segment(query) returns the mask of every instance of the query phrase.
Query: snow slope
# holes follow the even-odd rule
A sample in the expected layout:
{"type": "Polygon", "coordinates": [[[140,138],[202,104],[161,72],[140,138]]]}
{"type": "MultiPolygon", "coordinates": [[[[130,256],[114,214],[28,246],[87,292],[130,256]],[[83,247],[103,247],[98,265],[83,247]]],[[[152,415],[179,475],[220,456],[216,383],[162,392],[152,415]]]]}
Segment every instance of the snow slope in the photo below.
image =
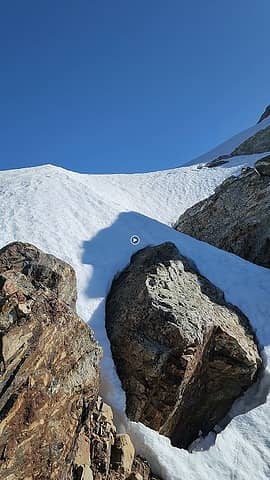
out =
{"type": "Polygon", "coordinates": [[[265,354],[265,363],[268,369],[270,354],[270,328],[268,324],[270,308],[270,271],[179,233],[169,227],[186,208],[213,193],[215,187],[229,176],[238,174],[242,166],[252,163],[263,154],[234,158],[223,167],[198,169],[196,165],[160,172],[129,175],[83,175],[51,166],[0,172],[0,247],[14,240],[30,242],[72,264],[76,271],[78,280],[78,311],[84,320],[90,323],[104,349],[104,357],[102,367],[102,389],[105,400],[113,406],[120,427],[129,431],[140,453],[150,461],[153,469],[165,480],[236,480],[253,479],[261,480],[270,478],[270,443],[268,437],[270,426],[270,398],[268,394],[270,382],[270,374],[267,369],[260,381],[233,407],[233,419],[213,443],[211,435],[204,441],[200,441],[197,449],[204,448],[206,444],[214,443],[208,450],[191,453],[171,447],[169,440],[142,425],[127,421],[124,414],[125,398],[113,365],[104,325],[104,301],[114,275],[128,263],[131,255],[138,249],[150,244],[158,244],[168,240],[174,242],[182,253],[194,261],[202,274],[224,291],[227,300],[236,305],[247,315],[255,328],[265,354]],[[130,237],[135,234],[142,240],[136,248],[130,241],[130,237]]]}

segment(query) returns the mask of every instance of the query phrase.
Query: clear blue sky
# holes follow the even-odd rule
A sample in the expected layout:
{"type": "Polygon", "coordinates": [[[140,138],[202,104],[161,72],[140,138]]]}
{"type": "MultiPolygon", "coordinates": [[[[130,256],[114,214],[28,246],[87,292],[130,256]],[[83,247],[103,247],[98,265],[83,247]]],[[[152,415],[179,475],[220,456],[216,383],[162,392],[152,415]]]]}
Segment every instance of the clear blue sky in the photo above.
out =
{"type": "Polygon", "coordinates": [[[51,163],[73,170],[87,172],[124,172],[156,170],[179,166],[254,123],[270,99],[269,21],[270,17],[270,0],[12,0],[0,2],[1,97],[0,112],[0,169],[15,168],[51,163]]]}

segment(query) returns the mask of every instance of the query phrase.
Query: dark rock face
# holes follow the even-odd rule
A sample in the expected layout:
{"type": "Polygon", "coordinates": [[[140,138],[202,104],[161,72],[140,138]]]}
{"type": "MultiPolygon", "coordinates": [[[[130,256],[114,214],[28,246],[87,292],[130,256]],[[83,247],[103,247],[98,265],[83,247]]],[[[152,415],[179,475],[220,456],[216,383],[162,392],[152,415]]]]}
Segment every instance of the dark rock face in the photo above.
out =
{"type": "Polygon", "coordinates": [[[270,268],[270,158],[269,156],[256,162],[255,169],[246,169],[240,177],[232,177],[226,180],[218,187],[213,195],[190,208],[178,219],[175,228],[179,231],[238,255],[245,259],[265,267],[270,268]]]}
{"type": "Polygon", "coordinates": [[[32,245],[20,243],[13,243],[0,250],[0,448],[0,480],[133,480],[155,480],[147,464],[135,455],[134,449],[128,435],[117,435],[111,409],[98,397],[99,383],[99,363],[101,356],[101,349],[97,344],[90,329],[75,313],[76,289],[75,273],[70,266],[50,255],[45,254],[32,245]],[[145,474],[138,477],[141,470],[145,474]]]}
{"type": "Polygon", "coordinates": [[[206,164],[205,167],[211,168],[215,168],[216,167],[221,166],[229,162],[229,159],[233,156],[230,154],[224,154],[226,155],[221,155],[206,164]]]}
{"type": "Polygon", "coordinates": [[[127,414],[132,420],[139,421],[170,437],[174,445],[186,447],[197,437],[200,430],[205,434],[225,415],[235,398],[254,381],[261,362],[255,340],[246,318],[240,311],[225,302],[221,291],[216,288],[200,275],[187,259],[181,256],[173,244],[166,243],[159,246],[145,248],[134,255],[128,267],[114,280],[107,300],[106,311],[106,326],[116,367],[127,396],[127,414]]]}
{"type": "Polygon", "coordinates": [[[269,152],[270,150],[270,126],[262,130],[261,130],[251,137],[246,140],[238,147],[232,152],[231,156],[242,155],[247,155],[251,154],[269,152]]]}
{"type": "Polygon", "coordinates": [[[270,116],[270,105],[268,105],[263,113],[260,118],[258,122],[259,123],[263,121],[263,120],[269,116],[270,116]]]}
{"type": "Polygon", "coordinates": [[[262,176],[266,176],[270,177],[270,155],[269,155],[260,159],[255,163],[255,167],[257,171],[262,176]]]}

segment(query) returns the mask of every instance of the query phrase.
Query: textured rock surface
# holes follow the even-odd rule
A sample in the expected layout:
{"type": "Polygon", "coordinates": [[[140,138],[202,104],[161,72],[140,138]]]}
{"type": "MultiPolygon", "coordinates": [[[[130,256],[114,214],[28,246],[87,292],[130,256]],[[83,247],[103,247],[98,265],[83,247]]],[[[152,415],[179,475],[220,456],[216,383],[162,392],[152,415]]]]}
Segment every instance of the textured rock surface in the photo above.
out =
{"type": "Polygon", "coordinates": [[[1,249],[0,262],[0,273],[11,269],[15,272],[19,272],[25,275],[32,284],[41,286],[51,291],[57,297],[59,301],[61,300],[71,307],[75,309],[77,296],[75,272],[71,266],[52,255],[46,254],[34,246],[29,244],[25,244],[18,242],[12,243],[1,249]]]}
{"type": "Polygon", "coordinates": [[[173,244],[166,243],[159,246],[145,248],[134,255],[129,266],[114,280],[107,300],[106,311],[106,326],[116,367],[127,395],[127,414],[133,420],[140,421],[170,437],[175,445],[187,447],[190,442],[196,438],[200,430],[206,434],[227,411],[235,398],[255,380],[258,368],[261,363],[254,337],[246,319],[238,310],[224,301],[223,294],[198,273],[185,258],[181,256],[173,244]]]}
{"type": "MultiPolygon", "coordinates": [[[[128,434],[117,434],[113,421],[113,416],[111,408],[103,402],[99,397],[91,415],[87,428],[88,448],[90,452],[90,460],[91,472],[94,480],[159,480],[152,475],[149,465],[144,460],[139,457],[135,457],[134,448],[128,434]]],[[[82,480],[83,477],[79,476],[75,478],[82,480]]],[[[81,465],[78,470],[81,471],[81,465]]]]}
{"type": "Polygon", "coordinates": [[[45,254],[30,244],[14,243],[0,250],[0,363],[1,367],[0,396],[0,480],[124,480],[129,479],[154,480],[149,467],[142,459],[134,456],[134,449],[128,435],[117,435],[111,409],[98,397],[99,383],[99,364],[101,352],[88,326],[81,321],[75,312],[76,288],[75,274],[70,266],[52,256],[45,254]]]}
{"type": "Polygon", "coordinates": [[[270,176],[270,155],[268,155],[260,159],[255,163],[255,167],[257,171],[260,175],[265,176],[270,176]]]}
{"type": "Polygon", "coordinates": [[[238,147],[232,152],[232,156],[239,155],[245,155],[258,153],[262,153],[270,151],[270,126],[269,126],[262,130],[261,130],[251,137],[246,140],[238,147]]]}
{"type": "Polygon", "coordinates": [[[264,174],[270,172],[270,156],[257,162],[255,166],[260,175],[253,169],[248,169],[239,177],[230,177],[218,187],[213,195],[190,208],[177,221],[175,228],[180,231],[220,248],[236,254],[250,261],[265,267],[270,268],[270,176],[264,174]]]}
{"type": "Polygon", "coordinates": [[[98,366],[101,352],[95,341],[89,328],[79,319],[73,308],[76,296],[75,275],[71,267],[53,257],[44,254],[30,244],[14,243],[0,250],[0,312],[1,360],[0,429],[1,479],[61,479],[72,478],[72,473],[75,445],[83,427],[84,421],[96,400],[99,386],[98,366]]]}

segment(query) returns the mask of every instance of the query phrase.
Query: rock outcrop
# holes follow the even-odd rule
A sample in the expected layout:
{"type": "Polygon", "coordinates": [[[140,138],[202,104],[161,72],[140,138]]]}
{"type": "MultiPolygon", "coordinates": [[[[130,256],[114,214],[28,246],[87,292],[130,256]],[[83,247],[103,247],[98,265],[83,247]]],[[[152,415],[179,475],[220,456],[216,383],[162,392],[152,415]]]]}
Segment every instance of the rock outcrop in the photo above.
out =
{"type": "Polygon", "coordinates": [[[122,480],[131,479],[150,480],[154,478],[147,464],[142,460],[134,457],[134,449],[128,436],[116,434],[111,409],[98,397],[99,385],[99,363],[102,353],[94,338],[91,330],[77,315],[75,310],[76,294],[76,284],[75,273],[70,266],[50,255],[46,255],[30,244],[13,243],[0,250],[0,366],[1,370],[0,387],[0,474],[1,480],[122,480]],[[140,470],[146,473],[138,477],[140,470]]]}
{"type": "Polygon", "coordinates": [[[247,155],[251,154],[269,152],[270,150],[270,125],[264,129],[261,130],[254,135],[249,138],[239,145],[231,154],[232,156],[241,155],[247,155]]]}
{"type": "MultiPolygon", "coordinates": [[[[263,153],[270,152],[270,125],[248,138],[232,151],[231,153],[227,154],[221,155],[205,164],[205,167],[211,168],[219,166],[228,163],[231,158],[236,156],[243,155],[258,154],[263,153]]],[[[270,115],[270,105],[269,105],[260,119],[258,123],[259,123],[270,115]]]]}
{"type": "Polygon", "coordinates": [[[213,195],[190,208],[179,218],[175,226],[177,230],[218,247],[238,255],[245,259],[265,267],[270,268],[270,155],[257,161],[254,169],[248,168],[238,177],[231,177],[223,182],[215,191],[213,195]]]}
{"type": "Polygon", "coordinates": [[[255,166],[256,171],[262,176],[270,177],[270,155],[268,155],[256,161],[255,166]]]}
{"type": "Polygon", "coordinates": [[[70,266],[49,255],[45,255],[33,246],[14,242],[0,251],[0,313],[1,359],[0,430],[1,479],[67,479],[72,478],[73,463],[76,444],[85,421],[97,398],[99,386],[99,376],[98,369],[101,352],[88,326],[83,323],[75,313],[76,285],[74,271],[70,266]]]}
{"type": "Polygon", "coordinates": [[[189,261],[181,255],[173,244],[166,243],[159,246],[146,248],[133,255],[130,264],[113,282],[106,304],[106,326],[116,367],[127,396],[127,414],[132,420],[139,421],[170,437],[174,445],[186,447],[197,437],[200,431],[205,435],[225,415],[232,403],[248,386],[254,382],[261,363],[255,339],[245,316],[233,306],[225,302],[222,292],[216,288],[205,278],[200,275],[189,261]]]}
{"type": "MultiPolygon", "coordinates": [[[[87,458],[89,463],[88,467],[91,471],[90,479],[97,480],[158,480],[158,477],[153,476],[150,467],[145,460],[135,455],[135,450],[128,434],[117,434],[114,424],[112,411],[110,407],[104,403],[100,397],[99,397],[91,415],[89,424],[87,434],[79,445],[77,456],[78,460],[77,472],[81,472],[84,465],[84,461],[79,451],[84,451],[85,439],[88,441],[87,454],[87,458]],[[90,452],[90,463],[89,460],[89,450],[90,452]]],[[[75,479],[83,480],[84,476],[77,476],[75,479]]]]}
{"type": "Polygon", "coordinates": [[[263,113],[260,118],[258,122],[259,123],[263,121],[265,119],[270,116],[270,105],[268,105],[263,113]]]}

